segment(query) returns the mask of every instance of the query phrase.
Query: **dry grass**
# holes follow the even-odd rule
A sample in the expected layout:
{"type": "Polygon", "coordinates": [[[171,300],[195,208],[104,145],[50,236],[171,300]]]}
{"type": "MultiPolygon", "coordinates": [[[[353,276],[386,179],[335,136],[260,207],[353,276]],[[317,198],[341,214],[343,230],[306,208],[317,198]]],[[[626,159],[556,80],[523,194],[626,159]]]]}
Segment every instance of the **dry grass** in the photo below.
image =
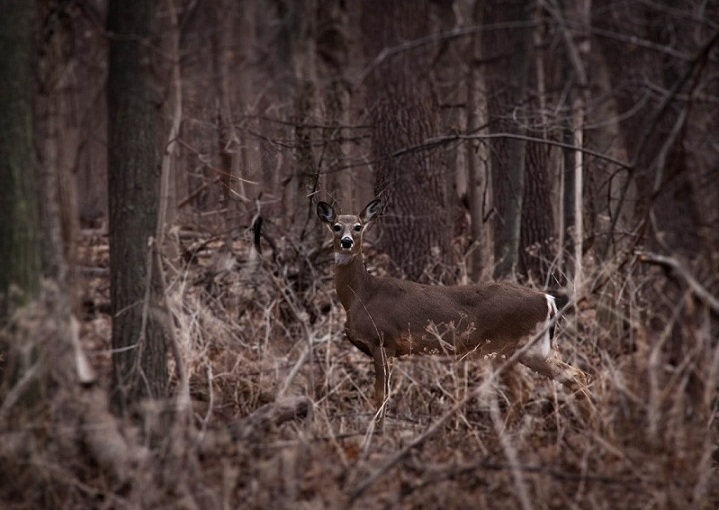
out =
{"type": "MultiPolygon", "coordinates": [[[[344,315],[332,289],[330,257],[320,257],[313,268],[299,264],[263,265],[258,271],[217,271],[212,250],[207,257],[174,273],[168,292],[183,360],[190,379],[191,412],[180,413],[171,405],[147,406],[137,423],[101,422],[110,435],[117,430],[132,452],[123,472],[114,472],[93,456],[82,431],[97,424],[72,414],[88,412],[67,403],[86,399],[78,385],[49,385],[43,399],[28,406],[0,404],[0,498],[3,508],[578,508],[715,508],[719,507],[717,400],[719,384],[719,346],[716,338],[717,317],[688,290],[635,261],[618,270],[609,264],[592,270],[602,286],[561,323],[559,343],[562,357],[593,375],[591,391],[598,412],[586,417],[560,385],[544,380],[519,365],[506,371],[492,384],[485,384],[495,364],[471,360],[457,363],[442,358],[417,358],[395,361],[392,371],[392,393],[384,435],[372,434],[372,364],[342,337],[344,315]],[[276,401],[295,402],[310,398],[312,410],[274,423],[272,419],[257,419],[257,410],[276,401]],[[297,274],[313,284],[297,289],[297,274]]],[[[81,326],[82,342],[101,377],[97,386],[104,395],[109,385],[109,317],[100,311],[88,314],[81,326]]],[[[89,280],[87,297],[101,311],[108,295],[106,279],[100,274],[89,280]]],[[[84,263],[99,266],[107,264],[100,250],[86,251],[84,263]]],[[[106,406],[106,399],[94,396],[96,406],[106,406]]],[[[25,327],[44,323],[36,316],[25,327]]],[[[14,389],[2,387],[4,400],[14,389]]]]}

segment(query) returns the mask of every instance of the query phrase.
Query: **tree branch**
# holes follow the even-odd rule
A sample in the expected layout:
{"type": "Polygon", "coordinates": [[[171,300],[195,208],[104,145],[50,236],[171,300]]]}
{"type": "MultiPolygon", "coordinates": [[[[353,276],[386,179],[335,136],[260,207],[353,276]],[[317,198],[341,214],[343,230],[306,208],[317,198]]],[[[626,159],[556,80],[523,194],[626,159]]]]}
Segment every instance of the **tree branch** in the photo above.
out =
{"type": "Polygon", "coordinates": [[[488,133],[486,134],[474,134],[470,135],[458,134],[454,134],[427,139],[424,144],[414,147],[410,147],[393,153],[391,157],[397,157],[409,152],[428,149],[441,144],[458,140],[491,139],[498,138],[517,139],[529,142],[540,143],[559,147],[576,151],[580,151],[588,155],[608,162],[628,170],[634,170],[634,165],[611,157],[594,150],[576,146],[571,144],[553,140],[512,133],[488,133]]]}
{"type": "Polygon", "coordinates": [[[677,274],[683,279],[698,298],[709,307],[715,314],[719,315],[719,299],[712,294],[702,286],[690,272],[676,258],[643,251],[637,251],[636,253],[640,262],[658,265],[672,269],[677,274]]]}

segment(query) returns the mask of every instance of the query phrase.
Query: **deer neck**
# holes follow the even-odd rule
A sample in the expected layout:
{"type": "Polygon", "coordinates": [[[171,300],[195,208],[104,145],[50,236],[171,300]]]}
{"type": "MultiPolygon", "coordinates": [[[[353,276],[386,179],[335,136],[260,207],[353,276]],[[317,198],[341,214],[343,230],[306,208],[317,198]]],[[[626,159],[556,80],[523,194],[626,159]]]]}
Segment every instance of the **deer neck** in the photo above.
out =
{"type": "Polygon", "coordinates": [[[348,310],[355,299],[365,299],[364,295],[369,281],[371,277],[366,270],[361,253],[354,255],[347,255],[340,253],[335,253],[335,284],[337,293],[344,308],[348,310]]]}

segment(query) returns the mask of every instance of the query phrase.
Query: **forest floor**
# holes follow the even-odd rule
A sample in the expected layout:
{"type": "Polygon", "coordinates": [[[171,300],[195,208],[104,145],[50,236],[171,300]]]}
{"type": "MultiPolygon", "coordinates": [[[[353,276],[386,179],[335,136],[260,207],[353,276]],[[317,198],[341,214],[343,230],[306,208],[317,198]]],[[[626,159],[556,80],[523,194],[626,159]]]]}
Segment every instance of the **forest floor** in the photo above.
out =
{"type": "MultiPolygon", "coordinates": [[[[53,418],[52,429],[32,417],[23,422],[38,447],[13,459],[0,447],[0,500],[3,508],[490,508],[558,509],[719,508],[717,397],[719,348],[709,329],[686,331],[686,358],[671,363],[667,338],[646,325],[640,289],[653,283],[607,266],[591,269],[594,279],[611,275],[601,294],[588,297],[559,323],[558,356],[591,374],[590,392],[594,410],[587,414],[576,395],[520,366],[505,367],[498,362],[427,357],[394,360],[388,417],[382,434],[373,429],[372,362],[343,338],[344,312],[334,293],[330,250],[314,253],[311,264],[296,256],[292,262],[273,262],[269,255],[255,263],[247,257],[249,242],[238,240],[231,255],[220,240],[182,232],[184,263],[167,267],[167,297],[176,328],[176,340],[188,385],[189,403],[179,398],[183,385],[171,355],[173,401],[164,406],[150,406],[132,423],[110,423],[138,453],[120,472],[113,472],[79,446],[70,457],[58,436],[77,422],[77,417],[53,418]]],[[[84,231],[77,270],[83,280],[80,340],[104,393],[109,391],[111,374],[108,253],[107,240],[101,233],[84,231]]],[[[387,261],[371,250],[367,263],[371,272],[382,272],[387,261]]],[[[20,432],[9,426],[0,407],[0,430],[7,437],[20,432]]]]}

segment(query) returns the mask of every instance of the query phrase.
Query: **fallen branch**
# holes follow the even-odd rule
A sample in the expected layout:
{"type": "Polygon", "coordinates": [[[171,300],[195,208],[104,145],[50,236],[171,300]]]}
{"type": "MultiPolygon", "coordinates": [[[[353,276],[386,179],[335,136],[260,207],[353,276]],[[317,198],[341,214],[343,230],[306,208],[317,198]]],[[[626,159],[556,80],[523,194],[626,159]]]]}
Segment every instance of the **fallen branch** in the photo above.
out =
{"type": "Polygon", "coordinates": [[[308,419],[312,416],[313,409],[312,402],[308,397],[284,398],[272,403],[267,404],[259,408],[249,415],[238,422],[231,425],[231,433],[234,440],[248,440],[254,437],[264,436],[271,430],[287,422],[294,421],[303,421],[308,419]]]}
{"type": "Polygon", "coordinates": [[[643,251],[638,251],[636,254],[640,262],[658,265],[672,269],[677,274],[682,277],[694,294],[716,314],[719,315],[719,299],[705,289],[683,265],[676,258],[643,251]]]}

